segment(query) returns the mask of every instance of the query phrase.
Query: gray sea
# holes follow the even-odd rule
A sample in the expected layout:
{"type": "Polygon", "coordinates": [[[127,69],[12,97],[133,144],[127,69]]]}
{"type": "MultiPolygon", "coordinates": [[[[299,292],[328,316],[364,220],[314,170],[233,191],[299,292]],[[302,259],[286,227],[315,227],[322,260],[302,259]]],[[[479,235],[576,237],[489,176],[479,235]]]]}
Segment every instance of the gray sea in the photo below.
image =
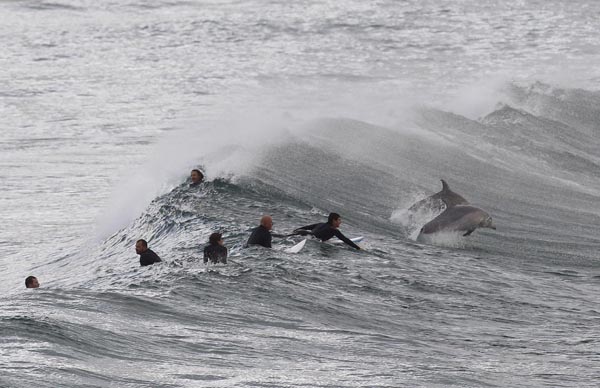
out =
{"type": "Polygon", "coordinates": [[[485,0],[271,1],[6,0],[0,8],[0,387],[599,387],[600,378],[600,1],[485,0]],[[470,236],[442,236],[427,243],[416,242],[418,230],[436,214],[409,214],[410,205],[442,189],[440,180],[493,217],[497,230],[479,229],[470,236]],[[285,253],[300,237],[275,238],[273,249],[242,247],[263,214],[273,215],[275,232],[286,233],[299,226],[324,221],[330,211],[343,215],[342,233],[364,237],[362,250],[309,240],[299,254],[285,253]],[[210,233],[221,231],[230,253],[229,264],[206,268],[201,258],[210,233]],[[133,245],[143,237],[164,262],[141,268],[133,245]],[[188,185],[191,168],[203,169],[207,181],[198,187],[188,185]],[[23,280],[30,274],[40,279],[40,289],[25,289],[23,280]]]}

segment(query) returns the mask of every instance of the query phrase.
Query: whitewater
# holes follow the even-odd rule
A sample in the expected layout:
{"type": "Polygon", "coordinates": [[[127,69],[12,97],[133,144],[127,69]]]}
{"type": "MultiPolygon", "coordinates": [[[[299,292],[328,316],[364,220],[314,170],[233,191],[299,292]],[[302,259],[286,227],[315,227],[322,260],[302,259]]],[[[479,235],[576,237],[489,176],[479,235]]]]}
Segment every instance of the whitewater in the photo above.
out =
{"type": "Polygon", "coordinates": [[[600,136],[600,3],[588,0],[430,1],[154,1],[16,0],[0,2],[0,215],[0,387],[590,387],[600,382],[600,136]],[[441,190],[441,178],[456,192],[491,215],[498,230],[478,229],[471,236],[441,235],[426,243],[416,241],[420,228],[436,215],[430,211],[410,213],[412,204],[441,190]],[[361,250],[309,240],[298,255],[284,252],[302,238],[273,238],[273,249],[243,246],[262,215],[271,214],[277,234],[325,220],[330,212],[341,213],[343,234],[364,237],[361,250]],[[212,232],[221,232],[229,252],[228,264],[206,268],[201,254],[212,232]],[[164,262],[141,268],[133,245],[142,237],[164,262]],[[190,169],[201,168],[207,179],[202,185],[189,186],[190,169]],[[25,289],[24,279],[31,274],[40,279],[40,289],[25,289]]]}

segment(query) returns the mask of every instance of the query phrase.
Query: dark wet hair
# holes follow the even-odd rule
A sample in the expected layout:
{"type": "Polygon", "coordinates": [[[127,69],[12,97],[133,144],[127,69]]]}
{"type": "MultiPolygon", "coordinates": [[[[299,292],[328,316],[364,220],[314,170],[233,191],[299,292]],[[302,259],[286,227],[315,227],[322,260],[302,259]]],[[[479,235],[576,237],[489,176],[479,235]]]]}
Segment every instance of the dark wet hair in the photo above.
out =
{"type": "Polygon", "coordinates": [[[29,287],[33,282],[36,278],[35,276],[28,276],[25,280],[25,284],[28,289],[29,287]]]}
{"type": "Polygon", "coordinates": [[[220,233],[212,233],[209,238],[209,243],[212,245],[217,245],[218,243],[222,238],[222,234],[220,233]]]}
{"type": "Polygon", "coordinates": [[[334,220],[336,220],[340,218],[341,216],[337,213],[330,213],[328,217],[328,221],[327,222],[328,224],[332,224],[334,220]]]}
{"type": "Polygon", "coordinates": [[[144,247],[147,248],[148,246],[147,241],[143,239],[140,239],[136,241],[136,243],[139,242],[141,242],[144,247]]]}

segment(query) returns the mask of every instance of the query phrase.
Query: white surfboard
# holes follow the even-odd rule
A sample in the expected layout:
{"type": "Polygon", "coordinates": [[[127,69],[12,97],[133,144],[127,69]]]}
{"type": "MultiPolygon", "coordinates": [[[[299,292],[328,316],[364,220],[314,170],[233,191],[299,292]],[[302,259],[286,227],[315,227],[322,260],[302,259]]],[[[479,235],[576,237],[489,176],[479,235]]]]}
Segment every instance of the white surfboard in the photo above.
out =
{"type": "MultiPolygon", "coordinates": [[[[360,236],[356,237],[350,238],[351,241],[355,243],[357,243],[361,242],[364,238],[364,236],[360,236]]],[[[328,241],[329,242],[336,244],[341,244],[345,243],[343,241],[336,238],[334,238],[328,241]]]]}
{"type": "Polygon", "coordinates": [[[298,253],[304,246],[307,240],[306,238],[295,245],[289,248],[285,249],[285,252],[290,253],[298,253]]]}

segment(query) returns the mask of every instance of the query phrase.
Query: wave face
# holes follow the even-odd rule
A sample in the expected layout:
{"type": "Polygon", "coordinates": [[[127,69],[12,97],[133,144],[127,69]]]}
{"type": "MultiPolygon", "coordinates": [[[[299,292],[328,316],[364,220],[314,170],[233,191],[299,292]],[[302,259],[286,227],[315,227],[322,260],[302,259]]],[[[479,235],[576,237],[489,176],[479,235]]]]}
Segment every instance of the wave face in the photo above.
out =
{"type": "Polygon", "coordinates": [[[150,5],[139,2],[2,2],[0,9],[10,15],[0,29],[10,75],[0,91],[2,169],[0,287],[0,387],[469,387],[596,386],[598,357],[600,181],[600,95],[598,88],[596,33],[590,32],[600,5],[582,0],[570,8],[557,1],[453,2],[382,1],[375,6],[351,0],[339,2],[253,2],[157,1],[150,5]],[[498,230],[478,229],[469,238],[445,233],[424,244],[415,240],[420,228],[437,214],[432,209],[411,213],[410,206],[441,189],[440,181],[491,215],[498,230]],[[275,238],[273,250],[242,247],[263,214],[271,214],[278,233],[325,220],[329,212],[341,213],[346,236],[364,236],[363,251],[310,239],[299,254],[285,253],[300,237],[275,238]],[[201,253],[211,233],[221,231],[230,254],[228,265],[204,266],[201,253]],[[142,237],[164,262],[141,269],[133,246],[142,237]],[[200,165],[208,181],[191,187],[186,174],[200,165]],[[39,277],[41,289],[25,290],[21,282],[30,273],[39,277]]]}
{"type": "MultiPolygon", "coordinates": [[[[153,200],[140,217],[90,250],[70,254],[46,266],[57,277],[47,289],[15,296],[3,308],[4,341],[15,354],[5,366],[4,383],[14,387],[22,377],[20,367],[35,353],[39,371],[28,376],[29,381],[38,381],[50,373],[49,386],[87,381],[100,386],[115,384],[142,386],[149,381],[176,386],[204,386],[274,384],[329,386],[393,386],[398,383],[434,386],[537,385],[560,381],[572,385],[592,384],[594,343],[591,322],[596,314],[597,252],[600,242],[593,227],[598,224],[597,146],[590,121],[575,126],[570,115],[549,117],[526,108],[535,99],[557,100],[535,88],[511,87],[516,99],[477,121],[436,109],[420,109],[415,116],[414,130],[409,133],[348,119],[325,119],[303,124],[301,136],[290,134],[287,140],[265,147],[245,173],[191,187],[185,182],[153,200]],[[445,178],[454,190],[493,214],[498,231],[478,231],[468,238],[442,236],[432,245],[413,242],[414,233],[427,219],[413,219],[410,225],[401,216],[414,201],[439,190],[438,178],[445,178]],[[276,231],[288,232],[296,227],[324,220],[329,211],[342,212],[346,235],[365,235],[365,252],[310,240],[298,255],[283,252],[299,238],[275,239],[274,250],[242,247],[263,212],[273,215],[276,231]],[[221,231],[230,250],[230,264],[206,269],[200,254],[211,232],[221,231]],[[147,268],[139,268],[132,246],[142,236],[166,262],[147,268]],[[575,355],[577,361],[563,362],[565,352],[575,355]]],[[[551,111],[559,111],[573,102],[566,98],[551,111]]],[[[576,117],[596,117],[593,107],[576,117]]]]}

